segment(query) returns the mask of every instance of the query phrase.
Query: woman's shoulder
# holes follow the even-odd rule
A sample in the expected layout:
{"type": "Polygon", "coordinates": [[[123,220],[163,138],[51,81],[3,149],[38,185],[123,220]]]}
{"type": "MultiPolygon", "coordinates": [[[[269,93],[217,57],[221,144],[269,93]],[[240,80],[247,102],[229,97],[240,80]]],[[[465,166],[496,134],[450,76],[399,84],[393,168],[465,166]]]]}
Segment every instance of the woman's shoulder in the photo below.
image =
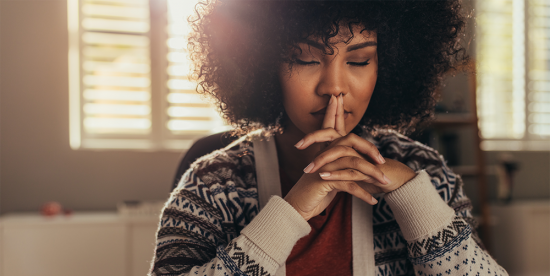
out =
{"type": "Polygon", "coordinates": [[[197,177],[208,186],[217,183],[222,185],[229,181],[233,182],[239,186],[248,186],[255,183],[254,154],[252,143],[245,136],[233,142],[224,148],[216,150],[199,158],[191,164],[190,168],[187,173],[192,174],[197,177]]]}
{"type": "Polygon", "coordinates": [[[211,152],[199,158],[191,164],[191,168],[195,170],[203,170],[212,167],[233,167],[241,163],[247,164],[253,161],[254,156],[252,143],[244,138],[240,138],[225,147],[211,152]]]}

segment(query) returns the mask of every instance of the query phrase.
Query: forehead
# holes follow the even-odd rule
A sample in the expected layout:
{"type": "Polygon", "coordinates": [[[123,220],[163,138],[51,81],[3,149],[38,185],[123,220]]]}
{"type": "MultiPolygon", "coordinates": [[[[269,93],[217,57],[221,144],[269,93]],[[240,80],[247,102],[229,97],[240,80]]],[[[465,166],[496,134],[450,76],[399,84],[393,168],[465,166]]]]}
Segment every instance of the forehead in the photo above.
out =
{"type": "MultiPolygon", "coordinates": [[[[376,30],[367,30],[362,26],[358,25],[354,25],[350,26],[346,24],[340,24],[337,36],[331,37],[328,41],[328,45],[335,46],[342,45],[346,45],[371,41],[377,42],[377,34],[376,30]]],[[[312,36],[307,38],[303,43],[308,44],[311,46],[317,46],[314,48],[325,48],[326,46],[321,37],[317,36],[312,36]]]]}
{"type": "Polygon", "coordinates": [[[335,43],[345,42],[353,40],[376,40],[377,34],[375,30],[366,30],[363,26],[354,24],[355,25],[351,25],[351,31],[349,26],[346,24],[341,24],[339,28],[338,35],[332,38],[328,41],[332,44],[337,44],[335,43]]]}

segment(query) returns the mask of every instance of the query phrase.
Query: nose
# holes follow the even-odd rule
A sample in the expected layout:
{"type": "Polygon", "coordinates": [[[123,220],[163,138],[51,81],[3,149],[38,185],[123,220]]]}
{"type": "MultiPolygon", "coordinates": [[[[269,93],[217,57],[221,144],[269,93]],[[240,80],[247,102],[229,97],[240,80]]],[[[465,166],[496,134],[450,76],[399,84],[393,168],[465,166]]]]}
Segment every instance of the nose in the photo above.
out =
{"type": "Polygon", "coordinates": [[[318,84],[316,89],[319,96],[332,96],[330,95],[339,96],[340,94],[347,95],[345,80],[345,75],[344,68],[341,68],[335,60],[336,58],[329,63],[321,69],[323,70],[318,84]]]}

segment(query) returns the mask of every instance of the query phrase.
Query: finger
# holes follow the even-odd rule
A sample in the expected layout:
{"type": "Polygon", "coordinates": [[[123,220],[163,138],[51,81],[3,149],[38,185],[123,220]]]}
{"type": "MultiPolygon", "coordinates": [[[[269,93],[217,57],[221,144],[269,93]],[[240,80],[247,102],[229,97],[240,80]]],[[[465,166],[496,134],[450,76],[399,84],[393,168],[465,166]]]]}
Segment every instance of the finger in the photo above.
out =
{"type": "Polygon", "coordinates": [[[325,115],[322,126],[323,129],[328,128],[334,128],[335,126],[335,118],[337,110],[338,105],[337,104],[337,98],[331,94],[331,98],[325,112],[325,115]]]}
{"type": "MultiPolygon", "coordinates": [[[[380,153],[378,149],[375,145],[368,141],[352,133],[341,139],[338,140],[337,145],[341,145],[350,147],[362,154],[367,156],[375,162],[380,164],[384,164],[385,160],[380,153]]],[[[337,146],[335,144],[330,146],[337,146]]]]}
{"type": "MultiPolygon", "coordinates": [[[[327,150],[322,152],[317,156],[314,159],[304,170],[305,173],[314,173],[320,168],[324,166],[341,158],[351,156],[361,158],[360,154],[356,152],[353,148],[345,146],[340,145],[336,145],[327,150]]],[[[336,169],[331,169],[334,170],[336,169]]]]}
{"type": "Polygon", "coordinates": [[[378,201],[369,193],[358,185],[356,182],[352,181],[331,181],[330,185],[331,185],[333,189],[346,192],[352,195],[357,197],[362,200],[372,205],[374,205],[378,203],[378,201]]]}
{"type": "Polygon", "coordinates": [[[328,128],[324,129],[318,130],[308,134],[294,146],[298,148],[299,149],[304,149],[308,147],[314,143],[329,142],[331,142],[339,138],[341,138],[341,135],[333,128],[328,128]]]}
{"type": "Polygon", "coordinates": [[[335,127],[334,127],[339,134],[343,136],[347,135],[346,134],[345,123],[345,113],[343,101],[343,96],[341,93],[338,97],[338,108],[336,114],[335,123],[335,127]]]}
{"type": "Polygon", "coordinates": [[[380,182],[373,177],[365,174],[357,170],[353,169],[344,169],[342,170],[330,171],[319,173],[320,177],[325,180],[330,180],[353,181],[359,181],[373,184],[377,184],[380,182]]]}
{"type": "Polygon", "coordinates": [[[370,177],[385,185],[391,182],[387,176],[376,166],[359,156],[346,156],[336,159],[325,151],[312,162],[313,166],[312,168],[307,168],[310,173],[316,172],[317,168],[322,168],[322,172],[328,172],[331,174],[324,174],[320,176],[324,179],[353,180],[359,180],[371,183],[375,183],[371,181],[367,181],[370,177]],[[354,172],[348,171],[349,174],[360,173],[364,177],[360,179],[362,176],[354,175],[355,178],[348,178],[342,179],[336,178],[332,172],[340,170],[349,170],[350,168],[354,172]],[[335,160],[324,164],[321,162],[326,162],[325,160],[329,160],[333,159],[335,160]],[[318,161],[319,158],[323,161],[318,161]]]}

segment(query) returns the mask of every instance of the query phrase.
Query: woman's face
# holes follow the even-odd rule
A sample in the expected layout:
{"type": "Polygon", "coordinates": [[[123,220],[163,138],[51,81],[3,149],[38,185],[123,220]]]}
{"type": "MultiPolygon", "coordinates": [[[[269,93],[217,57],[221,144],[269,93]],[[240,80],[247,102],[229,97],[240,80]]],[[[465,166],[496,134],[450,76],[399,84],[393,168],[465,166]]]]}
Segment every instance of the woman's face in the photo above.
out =
{"type": "Polygon", "coordinates": [[[378,67],[377,50],[377,36],[375,31],[362,31],[362,27],[357,26],[353,28],[354,37],[351,41],[345,42],[349,37],[349,33],[344,32],[347,28],[340,28],[341,35],[333,38],[330,42],[335,43],[333,55],[323,55],[323,45],[319,40],[311,39],[299,44],[302,52],[297,51],[294,56],[296,62],[290,71],[287,64],[282,64],[280,72],[280,79],[283,91],[283,103],[290,120],[287,130],[296,128],[305,134],[315,131],[321,128],[326,108],[331,96],[343,95],[345,115],[346,133],[350,132],[360,121],[368,106],[376,83],[378,67]]]}

